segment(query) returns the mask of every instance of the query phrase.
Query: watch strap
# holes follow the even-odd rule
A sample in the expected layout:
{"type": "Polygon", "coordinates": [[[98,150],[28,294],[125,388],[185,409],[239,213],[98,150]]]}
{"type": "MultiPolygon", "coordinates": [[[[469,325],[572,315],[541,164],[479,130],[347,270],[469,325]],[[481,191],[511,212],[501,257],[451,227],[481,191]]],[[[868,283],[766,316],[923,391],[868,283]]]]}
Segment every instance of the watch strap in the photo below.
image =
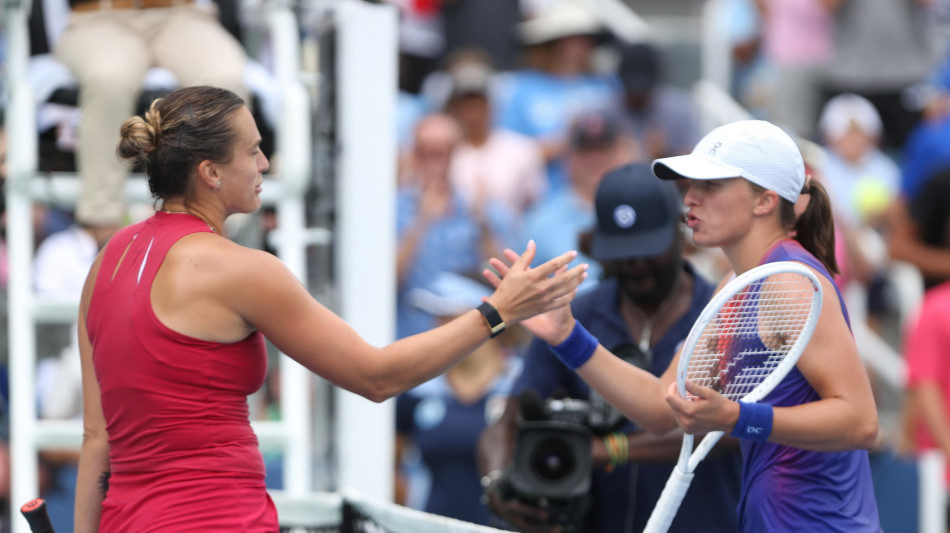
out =
{"type": "Polygon", "coordinates": [[[494,338],[505,330],[507,326],[498,311],[493,305],[486,301],[481,304],[477,309],[484,317],[488,325],[491,332],[491,337],[494,338]]]}

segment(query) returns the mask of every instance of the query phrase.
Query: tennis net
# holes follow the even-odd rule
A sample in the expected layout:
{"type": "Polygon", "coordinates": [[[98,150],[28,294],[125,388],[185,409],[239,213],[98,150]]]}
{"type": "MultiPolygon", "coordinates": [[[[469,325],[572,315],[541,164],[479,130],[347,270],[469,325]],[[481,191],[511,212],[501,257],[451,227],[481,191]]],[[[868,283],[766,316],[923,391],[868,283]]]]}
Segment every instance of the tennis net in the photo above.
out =
{"type": "Polygon", "coordinates": [[[354,491],[345,491],[341,493],[314,493],[303,496],[292,496],[279,491],[272,491],[271,495],[278,509],[282,533],[504,533],[500,530],[428,513],[367,497],[354,491]]]}

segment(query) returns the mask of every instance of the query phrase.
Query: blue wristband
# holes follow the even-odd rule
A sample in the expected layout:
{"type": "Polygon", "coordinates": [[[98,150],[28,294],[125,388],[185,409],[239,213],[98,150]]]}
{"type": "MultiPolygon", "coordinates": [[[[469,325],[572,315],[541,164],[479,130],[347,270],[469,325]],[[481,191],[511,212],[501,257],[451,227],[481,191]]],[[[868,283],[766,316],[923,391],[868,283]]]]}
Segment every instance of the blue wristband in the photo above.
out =
{"type": "Polygon", "coordinates": [[[773,417],[773,408],[771,405],[762,403],[749,403],[740,401],[740,414],[737,422],[731,434],[733,437],[762,442],[766,441],[769,437],[772,429],[773,417]]]}
{"type": "Polygon", "coordinates": [[[579,321],[575,321],[575,325],[567,339],[557,345],[551,345],[551,348],[561,361],[571,370],[575,370],[584,364],[591,358],[599,343],[597,339],[586,330],[579,321]]]}

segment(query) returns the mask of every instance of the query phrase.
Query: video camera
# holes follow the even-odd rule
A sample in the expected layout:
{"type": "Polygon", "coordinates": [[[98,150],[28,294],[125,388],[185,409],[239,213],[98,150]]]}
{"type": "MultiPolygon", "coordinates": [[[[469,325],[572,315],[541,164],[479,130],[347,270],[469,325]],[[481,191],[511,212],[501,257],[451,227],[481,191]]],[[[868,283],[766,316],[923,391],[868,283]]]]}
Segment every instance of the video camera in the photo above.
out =
{"type": "Polygon", "coordinates": [[[527,390],[518,397],[522,415],[515,446],[513,463],[508,473],[510,495],[528,503],[544,507],[549,516],[549,523],[561,525],[564,532],[583,531],[583,524],[590,507],[591,474],[592,470],[591,431],[588,422],[590,407],[587,402],[573,399],[549,399],[544,403],[535,391],[527,390]]]}

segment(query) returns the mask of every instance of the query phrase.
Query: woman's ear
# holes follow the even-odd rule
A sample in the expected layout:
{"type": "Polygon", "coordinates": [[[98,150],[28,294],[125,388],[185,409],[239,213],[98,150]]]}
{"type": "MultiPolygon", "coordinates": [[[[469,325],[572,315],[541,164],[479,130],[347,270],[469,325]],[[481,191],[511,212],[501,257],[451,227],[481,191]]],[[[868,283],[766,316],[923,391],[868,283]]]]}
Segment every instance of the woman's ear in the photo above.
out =
{"type": "Polygon", "coordinates": [[[766,190],[757,195],[755,200],[753,213],[758,216],[763,216],[767,215],[773,211],[777,211],[780,204],[780,199],[777,193],[771,190],[766,190]]]}
{"type": "Polygon", "coordinates": [[[199,181],[211,189],[216,190],[220,188],[221,182],[217,167],[211,160],[202,160],[197,167],[197,172],[199,181]]]}

